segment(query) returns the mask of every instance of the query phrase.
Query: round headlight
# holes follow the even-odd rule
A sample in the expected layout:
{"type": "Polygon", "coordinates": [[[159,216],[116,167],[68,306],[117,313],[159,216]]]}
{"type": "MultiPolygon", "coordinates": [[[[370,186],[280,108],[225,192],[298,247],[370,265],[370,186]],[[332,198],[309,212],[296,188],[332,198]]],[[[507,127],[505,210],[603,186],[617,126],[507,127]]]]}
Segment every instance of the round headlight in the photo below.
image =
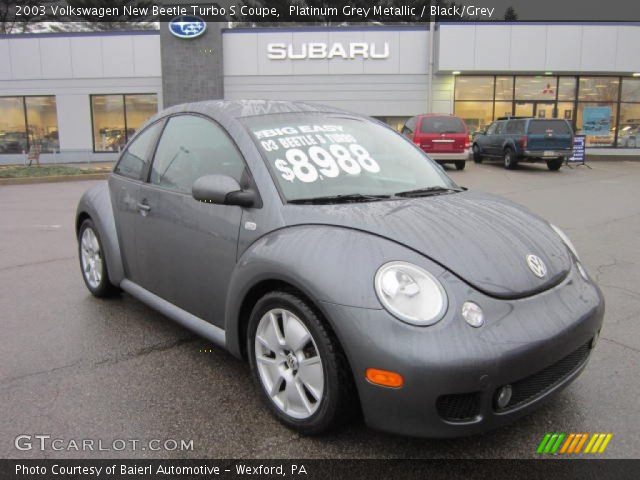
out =
{"type": "Polygon", "coordinates": [[[570,240],[564,232],[553,224],[550,224],[550,225],[554,231],[558,234],[561,239],[570,250],[576,258],[577,259],[579,259],[579,257],[576,250],[574,246],[570,240]]]}
{"type": "Polygon", "coordinates": [[[375,278],[375,289],[379,299],[384,307],[393,315],[401,320],[414,325],[425,326],[435,324],[443,317],[447,309],[447,297],[443,287],[434,276],[422,268],[407,262],[395,261],[383,265],[377,272],[375,278]]]}

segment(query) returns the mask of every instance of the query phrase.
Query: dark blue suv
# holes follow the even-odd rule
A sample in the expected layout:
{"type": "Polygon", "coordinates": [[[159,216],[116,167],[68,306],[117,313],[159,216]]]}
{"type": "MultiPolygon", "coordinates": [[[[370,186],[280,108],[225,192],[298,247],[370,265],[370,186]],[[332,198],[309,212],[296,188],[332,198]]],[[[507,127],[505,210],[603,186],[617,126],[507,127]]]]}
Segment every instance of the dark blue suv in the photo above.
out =
{"type": "Polygon", "coordinates": [[[573,145],[573,133],[572,128],[568,121],[561,119],[511,118],[509,119],[500,119],[494,122],[485,130],[475,136],[472,147],[474,161],[479,164],[485,159],[501,159],[506,169],[514,169],[520,161],[534,162],[545,160],[549,170],[555,171],[559,169],[567,157],[571,156],[573,145]]]}

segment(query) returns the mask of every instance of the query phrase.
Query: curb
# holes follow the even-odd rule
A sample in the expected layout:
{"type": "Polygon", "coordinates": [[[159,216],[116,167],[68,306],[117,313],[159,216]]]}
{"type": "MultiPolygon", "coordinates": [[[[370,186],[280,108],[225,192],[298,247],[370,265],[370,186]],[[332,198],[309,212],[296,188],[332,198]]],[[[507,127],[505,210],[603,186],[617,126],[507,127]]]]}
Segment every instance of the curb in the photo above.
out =
{"type": "Polygon", "coordinates": [[[107,173],[84,174],[60,176],[27,177],[13,178],[0,178],[0,186],[7,185],[23,185],[28,184],[51,183],[55,183],[73,181],[98,180],[103,180],[107,179],[111,172],[105,172],[107,173]]]}

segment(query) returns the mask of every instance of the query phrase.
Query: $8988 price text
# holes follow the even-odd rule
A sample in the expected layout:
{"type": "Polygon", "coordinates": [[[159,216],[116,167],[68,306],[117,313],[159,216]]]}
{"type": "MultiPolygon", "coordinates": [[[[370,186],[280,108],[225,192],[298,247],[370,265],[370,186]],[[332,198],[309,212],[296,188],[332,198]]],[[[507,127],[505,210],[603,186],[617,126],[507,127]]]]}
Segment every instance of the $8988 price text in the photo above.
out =
{"type": "Polygon", "coordinates": [[[339,144],[333,144],[326,149],[319,146],[312,146],[306,152],[297,148],[286,150],[285,159],[279,158],[274,161],[274,165],[281,173],[282,178],[291,182],[296,180],[307,183],[314,182],[325,177],[334,178],[342,174],[358,175],[363,171],[377,173],[381,170],[379,164],[373,159],[365,148],[358,144],[351,144],[347,147],[339,144]]]}

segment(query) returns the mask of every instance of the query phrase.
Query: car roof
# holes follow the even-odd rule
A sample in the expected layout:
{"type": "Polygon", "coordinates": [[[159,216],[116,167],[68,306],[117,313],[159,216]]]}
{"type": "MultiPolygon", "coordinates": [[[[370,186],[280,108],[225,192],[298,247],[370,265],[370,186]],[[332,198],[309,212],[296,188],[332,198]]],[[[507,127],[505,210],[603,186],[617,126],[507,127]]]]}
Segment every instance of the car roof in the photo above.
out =
{"type": "Polygon", "coordinates": [[[266,115],[278,113],[321,112],[330,113],[350,113],[337,108],[310,102],[295,101],[263,100],[251,99],[253,100],[210,100],[180,104],[161,111],[162,116],[186,111],[206,113],[207,112],[216,116],[225,116],[235,118],[240,118],[259,115],[266,115]]]}

